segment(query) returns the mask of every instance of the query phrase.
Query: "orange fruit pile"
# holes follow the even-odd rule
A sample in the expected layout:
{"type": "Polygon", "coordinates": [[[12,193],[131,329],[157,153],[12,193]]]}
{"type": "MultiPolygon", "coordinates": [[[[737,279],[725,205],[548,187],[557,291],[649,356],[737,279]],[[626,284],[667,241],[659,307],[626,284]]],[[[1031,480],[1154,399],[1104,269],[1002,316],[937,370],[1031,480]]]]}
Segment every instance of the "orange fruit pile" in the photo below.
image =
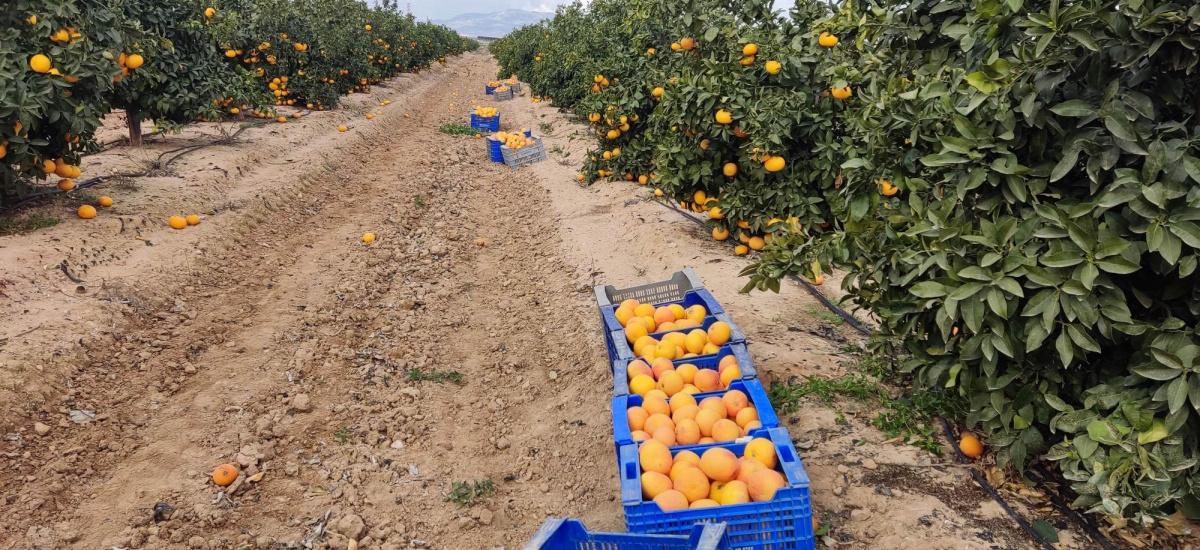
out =
{"type": "Polygon", "coordinates": [[[786,477],[776,469],[778,462],[772,442],[764,438],[756,438],[745,446],[742,457],[725,448],[716,447],[708,449],[699,455],[690,451],[682,451],[673,456],[666,444],[656,440],[648,440],[639,447],[640,481],[643,497],[654,502],[664,511],[732,505],[754,502],[772,501],[777,490],[786,486],[786,477]]]}
{"type": "Polygon", "coordinates": [[[748,434],[752,430],[761,427],[757,409],[751,404],[747,395],[739,390],[731,390],[720,396],[708,396],[697,402],[692,393],[681,391],[668,398],[662,390],[656,388],[647,392],[641,405],[628,408],[625,412],[633,441],[655,440],[664,443],[669,447],[733,441],[748,434]]]}

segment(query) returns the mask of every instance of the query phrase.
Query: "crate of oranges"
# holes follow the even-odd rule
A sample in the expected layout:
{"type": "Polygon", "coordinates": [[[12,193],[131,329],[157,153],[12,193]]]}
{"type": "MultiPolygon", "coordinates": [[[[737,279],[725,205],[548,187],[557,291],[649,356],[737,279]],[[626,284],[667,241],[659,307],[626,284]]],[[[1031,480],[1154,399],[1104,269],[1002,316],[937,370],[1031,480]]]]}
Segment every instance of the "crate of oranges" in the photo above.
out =
{"type": "MultiPolygon", "coordinates": [[[[645,395],[652,390],[673,391],[675,384],[675,374],[684,386],[679,390],[688,393],[703,393],[727,389],[734,380],[757,379],[757,372],[744,343],[732,343],[720,347],[716,353],[679,359],[670,361],[671,367],[665,368],[666,358],[656,358],[650,361],[640,358],[629,359],[619,358],[611,362],[613,377],[613,396],[645,395]]],[[[617,340],[621,355],[631,354],[623,340],[617,340]]]]}
{"type": "Polygon", "coordinates": [[[786,430],[772,427],[749,441],[718,444],[696,449],[672,448],[655,439],[621,446],[618,456],[621,480],[621,488],[627,531],[631,533],[681,535],[691,532],[694,524],[723,522],[732,548],[756,550],[812,550],[815,542],[808,476],[786,430]]]}
{"type": "Polygon", "coordinates": [[[485,95],[493,95],[496,88],[497,88],[502,84],[498,81],[489,81],[485,86],[485,95]]]}
{"type": "Polygon", "coordinates": [[[496,101],[512,100],[514,98],[514,94],[512,88],[506,85],[501,85],[493,90],[492,95],[496,101]]]}
{"type": "Polygon", "coordinates": [[[505,164],[514,168],[530,165],[548,159],[544,144],[541,139],[530,136],[526,133],[508,134],[500,132],[497,137],[504,142],[501,150],[505,164]]]}
{"type": "MultiPolygon", "coordinates": [[[[779,421],[762,384],[756,379],[733,379],[723,390],[701,392],[693,385],[689,385],[669,396],[666,391],[657,387],[642,394],[616,395],[612,401],[614,440],[617,446],[654,439],[662,442],[672,448],[679,447],[686,449],[716,443],[725,443],[757,435],[765,429],[779,427],[779,421]]],[[[662,377],[669,391],[681,386],[688,374],[668,374],[665,370],[662,377]]],[[[670,368],[660,363],[659,368],[670,368]]]]}
{"type": "Polygon", "coordinates": [[[476,107],[470,118],[470,124],[471,128],[487,132],[499,132],[500,118],[497,107],[476,107]]]}

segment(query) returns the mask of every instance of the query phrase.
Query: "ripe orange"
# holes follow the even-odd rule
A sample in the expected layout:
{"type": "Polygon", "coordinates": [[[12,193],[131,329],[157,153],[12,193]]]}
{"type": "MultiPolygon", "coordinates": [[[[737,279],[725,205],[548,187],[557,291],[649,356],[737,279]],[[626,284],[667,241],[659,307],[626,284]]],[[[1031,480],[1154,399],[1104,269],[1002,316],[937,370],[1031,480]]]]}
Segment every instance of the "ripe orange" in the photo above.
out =
{"type": "Polygon", "coordinates": [[[753,43],[749,43],[743,47],[742,52],[743,56],[753,56],[757,54],[758,49],[757,45],[753,43]]]}
{"type": "Polygon", "coordinates": [[[98,198],[97,203],[102,207],[111,207],[114,203],[113,199],[108,196],[102,196],[98,198]]]}
{"type": "Polygon", "coordinates": [[[740,256],[749,254],[749,248],[744,245],[737,245],[735,248],[735,254],[740,256]]]}
{"type": "Polygon", "coordinates": [[[729,231],[722,227],[714,227],[712,234],[713,238],[718,241],[723,241],[727,239],[729,235],[729,231]]]}
{"type": "Polygon", "coordinates": [[[673,485],[671,480],[665,474],[651,471],[643,473],[641,477],[641,485],[643,497],[648,500],[652,500],[665,491],[672,489],[673,485]]]}
{"type": "Polygon", "coordinates": [[[133,54],[128,56],[126,62],[126,68],[133,70],[140,68],[144,63],[144,59],[141,55],[137,54],[133,54]]]}
{"type": "Polygon", "coordinates": [[[217,466],[212,473],[212,478],[214,483],[219,486],[227,486],[231,484],[236,480],[238,473],[236,466],[227,463],[217,466]]]}
{"type": "Polygon", "coordinates": [[[844,100],[849,98],[852,94],[852,89],[848,86],[844,88],[831,88],[830,93],[836,100],[844,100]]]}
{"type": "Polygon", "coordinates": [[[688,502],[687,497],[677,490],[672,489],[662,492],[652,500],[664,511],[671,511],[685,509],[688,507],[688,502]]]}
{"type": "Polygon", "coordinates": [[[724,448],[716,447],[707,450],[701,455],[699,467],[708,478],[714,481],[729,482],[737,477],[740,462],[734,453],[724,448]]]}
{"type": "Polygon", "coordinates": [[[782,66],[780,62],[775,60],[770,60],[765,63],[764,67],[767,72],[772,75],[778,74],[781,70],[782,66]]]}
{"type": "Polygon", "coordinates": [[[86,219],[92,219],[96,217],[97,213],[96,209],[92,206],[88,205],[81,205],[77,211],[78,218],[86,219]]]}
{"type": "Polygon", "coordinates": [[[782,157],[776,156],[772,156],[764,162],[764,168],[769,172],[777,172],[783,169],[787,163],[782,157]]]}
{"type": "Polygon", "coordinates": [[[193,215],[188,215],[185,219],[187,225],[191,226],[198,225],[201,221],[200,217],[195,214],[191,214],[193,215]]]}
{"type": "Polygon", "coordinates": [[[661,442],[656,440],[648,440],[639,447],[639,462],[644,472],[657,472],[665,475],[670,472],[673,461],[668,446],[661,442]]]}
{"type": "Polygon", "coordinates": [[[695,46],[695,42],[693,38],[689,37],[685,37],[679,43],[681,48],[688,51],[692,50],[695,46]]]}
{"type": "Polygon", "coordinates": [[[730,111],[723,109],[719,109],[715,115],[715,122],[722,124],[728,124],[732,122],[732,114],[730,111]]]}
{"type": "Polygon", "coordinates": [[[168,221],[168,225],[172,228],[177,229],[184,229],[187,225],[186,218],[179,216],[171,216],[168,221]]]}
{"type": "Polygon", "coordinates": [[[68,191],[73,190],[75,186],[74,182],[68,179],[63,179],[58,182],[57,185],[58,188],[63,191],[68,191]]]}
{"type": "Polygon", "coordinates": [[[827,32],[822,32],[819,36],[818,41],[820,45],[827,48],[831,48],[837,45],[839,41],[837,37],[827,32]]]}
{"type": "Polygon", "coordinates": [[[743,457],[747,459],[752,459],[766,466],[767,468],[774,469],[777,463],[777,456],[772,442],[768,439],[759,437],[754,439],[745,446],[743,453],[743,457]]]}
{"type": "Polygon", "coordinates": [[[973,434],[964,432],[960,438],[959,448],[962,453],[969,458],[976,459],[982,456],[984,450],[981,441],[973,434]]]}

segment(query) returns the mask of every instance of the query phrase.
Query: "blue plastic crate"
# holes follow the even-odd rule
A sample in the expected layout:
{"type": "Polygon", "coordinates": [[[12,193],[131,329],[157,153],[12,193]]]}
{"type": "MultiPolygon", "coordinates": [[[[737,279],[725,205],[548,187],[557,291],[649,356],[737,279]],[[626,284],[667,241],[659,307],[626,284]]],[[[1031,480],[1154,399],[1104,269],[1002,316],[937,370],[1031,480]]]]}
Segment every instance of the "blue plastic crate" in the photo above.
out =
{"type": "MultiPolygon", "coordinates": [[[[604,330],[610,361],[623,358],[632,359],[636,358],[626,337],[624,329],[613,315],[601,313],[604,324],[604,330]]],[[[727,313],[719,313],[706,317],[700,326],[656,332],[648,335],[660,341],[664,335],[673,332],[686,333],[696,329],[701,329],[707,331],[712,324],[719,321],[725,322],[730,328],[730,339],[728,343],[745,343],[745,335],[727,313]]]]}
{"type": "Polygon", "coordinates": [[[502,151],[502,142],[489,136],[486,139],[488,146],[489,157],[492,162],[500,163],[504,162],[502,151]]]}
{"type": "Polygon", "coordinates": [[[498,86],[495,86],[485,85],[485,94],[488,95],[492,95],[494,91],[498,86]]]}
{"type": "Polygon", "coordinates": [[[500,119],[500,114],[498,113],[492,117],[480,117],[473,113],[470,116],[470,124],[471,128],[484,131],[495,132],[499,131],[500,119]]]}
{"type": "MultiPolygon", "coordinates": [[[[731,382],[728,388],[716,391],[700,393],[693,396],[697,402],[712,396],[720,397],[730,390],[739,390],[746,394],[749,401],[757,410],[762,427],[752,431],[747,437],[753,437],[779,425],[779,420],[761,383],[756,379],[739,379],[731,382]]],[[[637,394],[616,395],[612,401],[612,418],[615,442],[619,451],[621,446],[633,443],[626,412],[630,408],[641,405],[644,399],[637,394]]],[[[671,448],[680,450],[703,448],[714,445],[713,444],[679,445],[671,448]]]]}
{"type": "MultiPolygon", "coordinates": [[[[738,550],[814,550],[815,546],[808,476],[786,430],[782,428],[767,429],[767,436],[774,444],[778,458],[778,469],[785,477],[787,485],[777,491],[771,501],[664,512],[653,501],[643,501],[637,445],[633,444],[622,446],[618,457],[621,474],[622,497],[627,529],[630,533],[669,534],[679,535],[689,533],[697,523],[725,522],[731,548],[738,550]]],[[[745,447],[745,443],[717,444],[741,457],[745,447]]],[[[680,449],[672,449],[672,455],[679,453],[680,449]]]]}
{"type": "MultiPolygon", "coordinates": [[[[757,373],[744,343],[731,343],[721,347],[717,353],[713,354],[681,359],[673,361],[676,367],[688,363],[692,364],[702,369],[718,370],[720,359],[730,355],[735,356],[741,373],[741,380],[757,379],[757,373]]],[[[614,397],[630,394],[628,383],[628,365],[637,358],[618,358],[611,362],[613,371],[614,397]]],[[[617,342],[619,347],[623,349],[622,353],[632,356],[632,352],[623,338],[623,334],[619,334],[617,342]]]]}
{"type": "Polygon", "coordinates": [[[588,532],[580,520],[549,518],[525,546],[523,550],[732,550],[725,532],[725,525],[721,523],[711,523],[694,525],[686,535],[658,535],[588,532]]]}
{"type": "MultiPolygon", "coordinates": [[[[703,305],[708,313],[702,328],[706,330],[711,323],[720,320],[729,324],[731,328],[731,342],[744,342],[744,335],[707,289],[688,290],[680,299],[653,304],[656,308],[674,304],[678,304],[685,308],[695,305],[703,305]]],[[[618,358],[616,347],[611,339],[615,332],[621,332],[623,337],[623,328],[614,313],[618,304],[600,306],[601,317],[605,332],[610,356],[610,360],[618,358]]],[[[650,335],[658,339],[663,334],[670,332],[690,331],[692,328],[658,332],[650,335]]]]}

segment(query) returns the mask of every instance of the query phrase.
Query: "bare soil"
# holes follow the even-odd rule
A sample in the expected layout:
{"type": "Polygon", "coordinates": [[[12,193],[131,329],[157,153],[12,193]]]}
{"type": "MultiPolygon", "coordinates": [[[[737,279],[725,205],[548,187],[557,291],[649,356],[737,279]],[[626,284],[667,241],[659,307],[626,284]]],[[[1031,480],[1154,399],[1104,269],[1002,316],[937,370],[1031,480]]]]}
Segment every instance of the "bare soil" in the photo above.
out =
{"type": "MultiPolygon", "coordinates": [[[[577,186],[574,176],[586,149],[585,128],[527,93],[499,105],[505,129],[532,128],[553,151],[550,160],[518,171],[488,162],[482,139],[440,133],[441,122],[462,122],[472,103],[492,104],[482,85],[496,73],[492,58],[478,52],[352,97],[338,110],[246,129],[235,142],[200,149],[165,167],[156,160],[164,152],[230,135],[236,125],[196,124],[182,134],[152,137],[144,148],[115,147],[85,160],[85,177],[157,169],[154,176],[110,180],[36,209],[64,221],[55,227],[0,239],[0,504],[8,520],[0,527],[0,548],[332,548],[403,549],[518,549],[547,517],[578,517],[594,530],[624,530],[609,414],[611,382],[591,288],[597,284],[628,285],[663,279],[680,268],[693,267],[746,333],[764,384],[799,376],[838,377],[850,371],[857,335],[831,322],[812,296],[789,282],[780,293],[739,294],[744,260],[662,205],[634,182],[577,186]],[[489,479],[495,490],[470,508],[447,500],[454,482],[489,479]],[[73,216],[78,202],[101,195],[113,196],[117,204],[89,222],[73,216]],[[243,475],[224,491],[209,480],[213,467],[226,461],[239,465],[243,475]],[[179,231],[165,226],[168,215],[202,214],[202,224],[179,231]],[[367,231],[379,236],[371,245],[360,241],[367,231]]],[[[870,404],[812,399],[783,419],[802,453],[818,518],[832,528],[822,546],[905,550],[1033,548],[1033,544],[957,464],[887,438],[870,426],[870,404]]],[[[1091,548],[1089,541],[1064,528],[1060,548],[1091,548]]],[[[1050,517],[1041,502],[1012,499],[1022,513],[1050,517]]]]}

